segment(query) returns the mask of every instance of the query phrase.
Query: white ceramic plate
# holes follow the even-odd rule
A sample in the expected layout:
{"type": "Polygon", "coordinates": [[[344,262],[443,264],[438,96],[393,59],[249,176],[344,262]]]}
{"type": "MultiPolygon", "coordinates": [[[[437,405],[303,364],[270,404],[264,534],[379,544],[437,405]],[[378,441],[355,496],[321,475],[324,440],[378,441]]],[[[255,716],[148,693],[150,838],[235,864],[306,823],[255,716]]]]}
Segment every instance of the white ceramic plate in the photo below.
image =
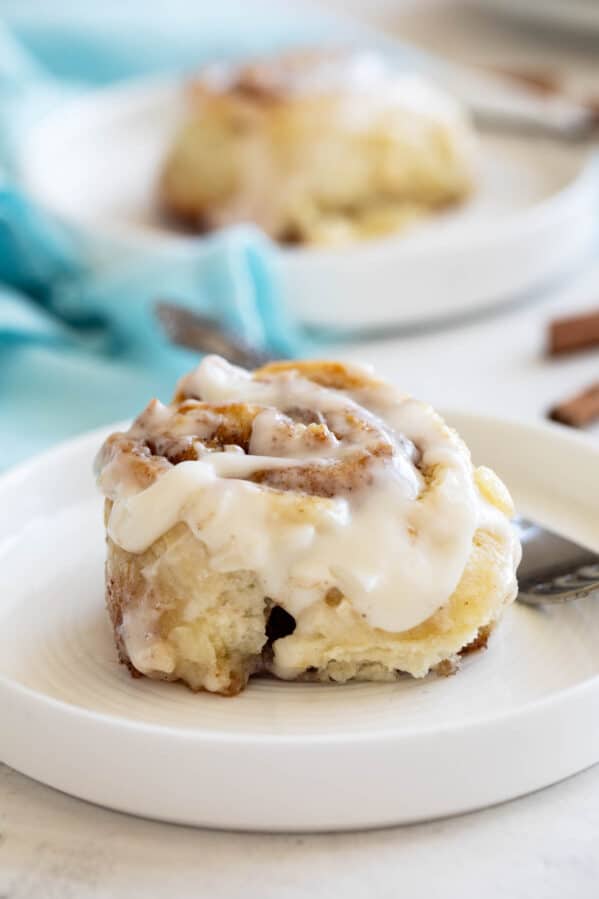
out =
{"type": "MultiPolygon", "coordinates": [[[[597,196],[597,171],[583,151],[553,143],[485,135],[481,139],[479,186],[473,198],[459,209],[433,217],[403,237],[392,237],[339,249],[278,249],[285,297],[301,320],[312,325],[354,329],[420,325],[470,313],[505,302],[547,283],[579,261],[588,246],[594,225],[597,196]]],[[[113,255],[119,248],[187,254],[197,241],[166,229],[154,206],[155,180],[164,153],[184,114],[182,83],[147,82],[98,92],[52,113],[29,134],[22,153],[22,179],[30,194],[65,222],[101,240],[94,245],[113,255]]]]}
{"type": "MultiPolygon", "coordinates": [[[[92,457],[104,434],[98,432],[69,443],[7,474],[0,482],[0,507],[5,512],[0,524],[0,759],[25,774],[76,796],[123,811],[188,824],[255,830],[314,830],[371,827],[452,814],[499,802],[553,783],[599,760],[599,602],[593,600],[544,611],[514,606],[484,653],[469,657],[458,676],[385,684],[316,685],[256,680],[236,699],[192,693],[182,686],[134,679],[117,662],[103,600],[101,501],[95,492],[90,471],[92,457]]],[[[516,425],[469,415],[452,415],[451,419],[471,445],[475,458],[495,466],[511,486],[522,511],[599,549],[599,450],[586,440],[546,427],[516,425]]]]}

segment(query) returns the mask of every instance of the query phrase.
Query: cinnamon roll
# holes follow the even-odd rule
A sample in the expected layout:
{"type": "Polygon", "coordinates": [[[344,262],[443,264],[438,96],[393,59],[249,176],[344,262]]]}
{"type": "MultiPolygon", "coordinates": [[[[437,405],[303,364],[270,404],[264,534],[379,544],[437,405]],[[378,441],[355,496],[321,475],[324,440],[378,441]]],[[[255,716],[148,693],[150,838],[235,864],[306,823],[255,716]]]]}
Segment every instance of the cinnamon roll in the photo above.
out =
{"type": "Polygon", "coordinates": [[[506,607],[515,598],[520,546],[509,520],[514,508],[506,487],[489,468],[474,468],[467,447],[430,406],[410,398],[362,367],[315,361],[275,363],[249,374],[217,357],[206,357],[197,369],[182,379],[169,406],[153,400],[127,431],[109,436],[95,461],[99,484],[106,498],[105,516],[107,533],[106,596],[120,657],[135,674],[184,682],[191,687],[229,695],[241,691],[252,674],[266,671],[280,678],[344,682],[350,680],[392,680],[405,673],[421,678],[432,670],[446,674],[455,670],[464,651],[482,646],[506,607]]]}
{"type": "Polygon", "coordinates": [[[297,54],[239,67],[216,65],[209,67],[189,88],[190,115],[175,139],[164,164],[159,185],[160,204],[170,218],[194,231],[207,231],[238,222],[254,222],[276,240],[291,243],[338,245],[403,229],[426,213],[464,200],[473,186],[474,135],[460,104],[417,75],[394,70],[374,53],[310,53],[297,54]]]}

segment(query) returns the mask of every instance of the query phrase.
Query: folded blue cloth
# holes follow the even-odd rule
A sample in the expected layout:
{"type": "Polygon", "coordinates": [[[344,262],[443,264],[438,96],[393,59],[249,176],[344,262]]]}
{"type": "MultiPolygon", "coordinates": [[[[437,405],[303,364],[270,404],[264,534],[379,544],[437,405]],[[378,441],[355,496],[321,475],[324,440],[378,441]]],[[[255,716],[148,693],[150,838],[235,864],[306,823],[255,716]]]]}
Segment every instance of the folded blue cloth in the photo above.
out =
{"type": "Polygon", "coordinates": [[[13,174],[20,135],[41,112],[84,85],[156,71],[186,68],[209,57],[238,55],[330,38],[332,28],[326,16],[286,11],[273,3],[256,3],[250,24],[237,3],[219,2],[218,9],[205,10],[202,4],[155,4],[103,2],[101,13],[45,0],[11,2],[0,0],[0,13],[11,28],[0,25],[0,468],[61,438],[100,424],[134,414],[153,394],[168,398],[177,377],[196,362],[198,356],[169,344],[154,316],[153,304],[164,297],[213,316],[251,343],[284,355],[300,355],[307,346],[300,330],[286,313],[277,284],[276,255],[266,237],[253,227],[236,227],[197,243],[197,249],[184,261],[162,257],[120,261],[111,269],[92,266],[85,246],[33,205],[20,191],[13,174]]]}

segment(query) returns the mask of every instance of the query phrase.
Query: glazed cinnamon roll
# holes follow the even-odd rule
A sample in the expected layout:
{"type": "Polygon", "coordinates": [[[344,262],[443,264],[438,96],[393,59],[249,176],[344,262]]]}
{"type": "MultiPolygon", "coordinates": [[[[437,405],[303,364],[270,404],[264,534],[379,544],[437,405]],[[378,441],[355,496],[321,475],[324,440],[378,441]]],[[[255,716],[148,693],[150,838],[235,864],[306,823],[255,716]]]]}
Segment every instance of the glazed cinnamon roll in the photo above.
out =
{"type": "Polygon", "coordinates": [[[474,179],[474,135],[464,111],[457,102],[415,74],[394,70],[374,53],[308,52],[241,66],[212,65],[189,88],[189,115],[169,151],[160,178],[159,199],[168,217],[194,231],[208,231],[238,222],[254,222],[277,241],[305,244],[338,245],[403,229],[428,212],[462,201],[471,191],[474,179]]]}
{"type": "Polygon", "coordinates": [[[105,496],[107,540],[106,597],[121,660],[137,673],[228,695],[241,691],[252,674],[265,671],[285,680],[394,680],[404,672],[420,678],[432,671],[453,673],[464,651],[484,645],[497,620],[515,596],[520,547],[509,519],[514,509],[507,489],[490,469],[473,467],[467,447],[430,407],[407,396],[361,367],[318,361],[274,363],[250,374],[216,357],[207,357],[195,371],[183,378],[170,405],[153,400],[127,432],[110,435],[96,461],[99,484],[105,496]]]}

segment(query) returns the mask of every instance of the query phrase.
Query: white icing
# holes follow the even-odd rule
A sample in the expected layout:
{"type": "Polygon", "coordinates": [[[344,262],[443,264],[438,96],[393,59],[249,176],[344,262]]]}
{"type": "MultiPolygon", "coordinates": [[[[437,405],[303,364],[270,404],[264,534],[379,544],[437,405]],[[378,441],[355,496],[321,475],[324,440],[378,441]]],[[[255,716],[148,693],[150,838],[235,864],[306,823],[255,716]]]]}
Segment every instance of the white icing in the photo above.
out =
{"type": "Polygon", "coordinates": [[[268,381],[253,381],[248,374],[215,357],[208,357],[182,384],[187,395],[194,394],[209,403],[242,402],[265,406],[255,419],[248,454],[240,448],[205,453],[198,461],[184,461],[160,474],[152,485],[131,495],[129,489],[116,496],[108,524],[109,535],[122,549],[139,554],[178,522],[185,522],[207,548],[210,567],[220,571],[251,570],[257,574],[264,592],[295,617],[334,587],[342,592],[370,625],[390,631],[402,631],[419,624],[447,602],[460,580],[471,550],[473,534],[481,524],[498,532],[509,526],[506,517],[483,501],[475,485],[468,452],[430,407],[402,396],[391,387],[371,388],[354,393],[373,410],[360,406],[345,392],[324,388],[296,375],[283,374],[268,381]],[[373,437],[369,430],[343,434],[344,412],[349,409],[376,430],[377,438],[391,441],[394,456],[377,459],[371,480],[352,494],[342,490],[331,498],[274,490],[244,479],[259,471],[315,466],[333,469],[373,437]],[[337,432],[325,447],[315,449],[309,441],[309,426],[296,424],[288,443],[278,431],[286,424],[281,411],[296,406],[325,414],[337,432]],[[421,452],[424,469],[435,466],[434,484],[428,486],[412,460],[404,437],[414,442],[421,452]]]}

